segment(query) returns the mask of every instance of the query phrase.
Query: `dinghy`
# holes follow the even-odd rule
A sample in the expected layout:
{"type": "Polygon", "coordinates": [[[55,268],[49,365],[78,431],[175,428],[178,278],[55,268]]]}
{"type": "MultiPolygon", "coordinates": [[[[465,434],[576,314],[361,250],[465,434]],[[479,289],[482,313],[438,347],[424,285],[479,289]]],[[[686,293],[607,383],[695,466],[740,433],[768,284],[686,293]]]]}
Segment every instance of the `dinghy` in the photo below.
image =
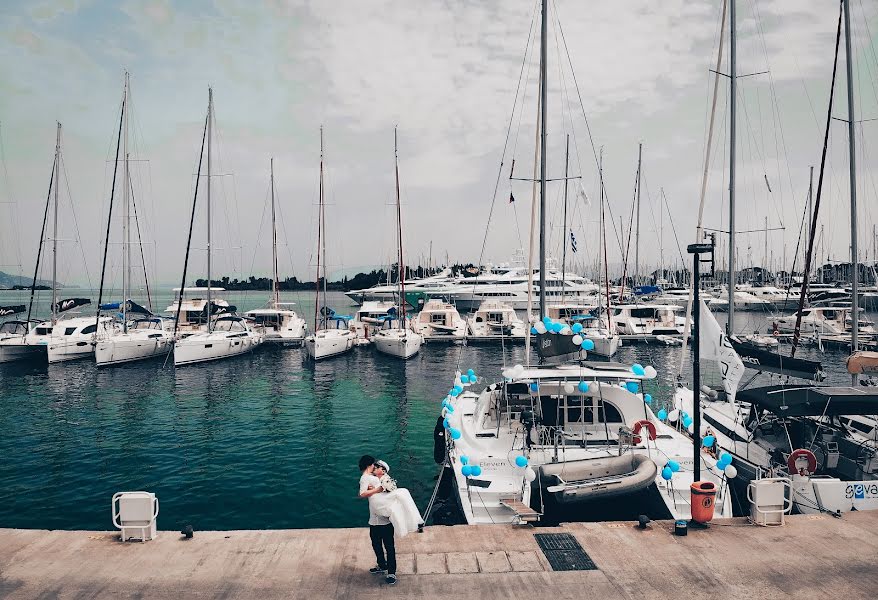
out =
{"type": "Polygon", "coordinates": [[[540,480],[545,490],[553,496],[558,503],[568,504],[630,494],[645,489],[654,483],[658,468],[654,461],[646,455],[626,454],[613,457],[569,461],[561,463],[545,464],[539,467],[540,480]]]}

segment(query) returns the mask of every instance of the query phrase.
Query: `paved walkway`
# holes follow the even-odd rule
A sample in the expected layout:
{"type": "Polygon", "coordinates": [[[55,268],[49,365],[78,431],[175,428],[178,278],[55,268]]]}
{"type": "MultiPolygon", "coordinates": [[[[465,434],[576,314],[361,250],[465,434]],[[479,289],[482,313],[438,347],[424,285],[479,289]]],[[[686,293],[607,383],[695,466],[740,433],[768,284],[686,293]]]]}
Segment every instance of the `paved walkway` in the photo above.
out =
{"type": "Polygon", "coordinates": [[[793,516],[783,528],[759,528],[739,519],[715,523],[708,531],[690,531],[688,537],[673,537],[670,522],[653,523],[645,532],[628,523],[576,523],[554,528],[499,526],[432,527],[397,541],[400,582],[392,589],[366,571],[374,562],[366,529],[197,532],[190,541],[173,532],[161,532],[156,540],[146,543],[120,543],[116,533],[0,529],[0,598],[356,598],[448,598],[486,600],[519,598],[557,600],[566,598],[631,599],[675,598],[759,599],[780,598],[875,598],[878,594],[878,512],[861,512],[838,519],[827,516],[793,516]],[[590,571],[553,571],[533,534],[555,532],[572,533],[598,567],[590,571]]]}

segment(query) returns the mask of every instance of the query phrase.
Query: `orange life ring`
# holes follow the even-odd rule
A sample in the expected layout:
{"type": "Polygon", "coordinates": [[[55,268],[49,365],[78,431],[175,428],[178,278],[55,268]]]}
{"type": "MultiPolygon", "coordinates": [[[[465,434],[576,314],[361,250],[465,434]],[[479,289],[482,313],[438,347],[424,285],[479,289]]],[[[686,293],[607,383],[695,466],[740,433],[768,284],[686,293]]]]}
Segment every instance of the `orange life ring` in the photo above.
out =
{"type": "Polygon", "coordinates": [[[648,430],[648,436],[650,440],[655,440],[657,436],[656,426],[650,421],[646,419],[641,419],[634,423],[632,430],[634,431],[635,435],[633,439],[634,444],[641,444],[641,437],[638,435],[644,427],[648,430]]]}
{"type": "Polygon", "coordinates": [[[779,334],[780,333],[776,322],[773,322],[772,325],[773,329],[772,334],[774,336],[778,336],[779,334]]]}
{"type": "Polygon", "coordinates": [[[788,470],[790,474],[809,475],[815,473],[817,469],[817,460],[815,454],[811,451],[807,449],[795,449],[790,455],[787,461],[788,470]],[[799,458],[803,458],[807,459],[807,468],[798,468],[797,463],[799,458]]]}

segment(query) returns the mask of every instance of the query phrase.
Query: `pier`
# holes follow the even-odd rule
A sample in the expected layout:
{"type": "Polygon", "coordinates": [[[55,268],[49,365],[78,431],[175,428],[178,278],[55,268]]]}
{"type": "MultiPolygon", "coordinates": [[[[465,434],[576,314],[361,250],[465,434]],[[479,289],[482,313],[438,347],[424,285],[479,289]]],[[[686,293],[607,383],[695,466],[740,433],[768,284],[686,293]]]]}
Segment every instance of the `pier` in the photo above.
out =
{"type": "Polygon", "coordinates": [[[196,532],[189,541],[176,532],[161,532],[154,541],[121,543],[115,532],[0,530],[0,597],[5,598],[331,598],[477,598],[481,600],[520,598],[589,598],[610,599],[679,598],[765,599],[776,598],[874,598],[878,582],[878,513],[860,512],[842,516],[791,516],[784,527],[766,528],[750,525],[745,518],[717,521],[706,530],[691,530],[686,538],[672,535],[673,522],[653,522],[643,531],[631,522],[568,524],[558,527],[500,526],[435,526],[397,541],[399,583],[392,589],[367,571],[375,563],[366,528],[196,532]],[[534,534],[571,533],[594,565],[588,570],[555,571],[534,534]]]}

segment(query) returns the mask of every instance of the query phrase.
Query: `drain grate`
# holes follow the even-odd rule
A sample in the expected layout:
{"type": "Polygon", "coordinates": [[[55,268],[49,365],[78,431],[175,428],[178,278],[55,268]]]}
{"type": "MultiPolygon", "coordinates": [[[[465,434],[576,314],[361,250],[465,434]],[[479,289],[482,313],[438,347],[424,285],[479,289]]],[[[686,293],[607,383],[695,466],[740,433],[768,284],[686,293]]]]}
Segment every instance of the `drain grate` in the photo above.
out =
{"type": "Polygon", "coordinates": [[[597,570],[597,567],[572,534],[563,533],[536,533],[534,537],[554,571],[564,571],[597,570]]]}

